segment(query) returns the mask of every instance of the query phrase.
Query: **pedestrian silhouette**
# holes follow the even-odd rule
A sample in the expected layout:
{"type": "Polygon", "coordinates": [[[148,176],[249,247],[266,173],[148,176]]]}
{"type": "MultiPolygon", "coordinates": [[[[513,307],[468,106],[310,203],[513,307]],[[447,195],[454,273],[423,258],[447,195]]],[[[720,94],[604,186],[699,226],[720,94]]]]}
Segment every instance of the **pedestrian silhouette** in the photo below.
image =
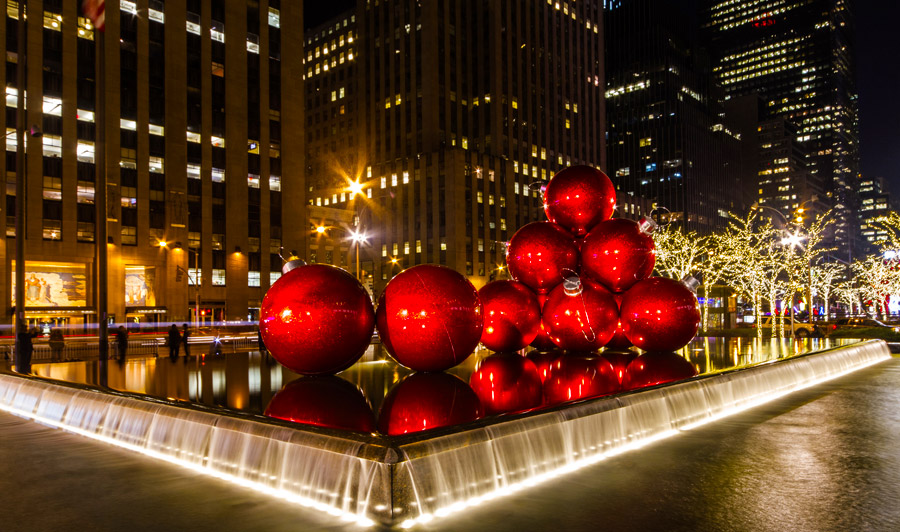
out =
{"type": "Polygon", "coordinates": [[[168,339],[169,355],[172,360],[176,360],[179,355],[179,351],[181,342],[181,336],[176,325],[173,323],[170,327],[168,333],[168,339]]]}
{"type": "Polygon", "coordinates": [[[51,330],[49,337],[49,344],[52,354],[52,359],[58,361],[63,360],[62,353],[65,346],[65,341],[62,329],[60,328],[55,328],[51,330]]]}
{"type": "Polygon", "coordinates": [[[187,323],[183,324],[183,335],[182,340],[184,347],[185,358],[190,356],[190,352],[188,340],[190,335],[190,331],[187,323]]]}
{"type": "Polygon", "coordinates": [[[126,358],[127,351],[128,345],[128,332],[124,326],[120,325],[117,329],[116,333],[116,337],[118,352],[119,361],[124,362],[126,358]]]}

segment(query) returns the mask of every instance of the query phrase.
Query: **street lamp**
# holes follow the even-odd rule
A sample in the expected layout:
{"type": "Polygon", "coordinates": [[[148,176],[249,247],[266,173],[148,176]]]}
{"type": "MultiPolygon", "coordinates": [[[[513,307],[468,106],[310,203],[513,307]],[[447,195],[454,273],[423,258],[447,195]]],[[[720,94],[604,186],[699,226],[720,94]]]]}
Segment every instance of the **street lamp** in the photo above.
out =
{"type": "Polygon", "coordinates": [[[357,229],[350,229],[338,226],[330,227],[324,225],[320,225],[315,227],[315,232],[319,235],[327,236],[327,231],[330,229],[340,229],[346,232],[350,240],[355,244],[356,264],[356,276],[357,280],[360,280],[360,245],[368,242],[368,235],[364,232],[357,229]]]}
{"type": "MultiPolygon", "coordinates": [[[[782,246],[790,246],[792,251],[798,248],[805,251],[804,242],[808,240],[809,236],[802,224],[802,220],[803,205],[810,202],[818,201],[817,197],[813,196],[812,198],[801,203],[797,210],[798,214],[796,222],[776,208],[758,203],[754,203],[750,208],[757,210],[768,209],[779,215],[785,224],[782,230],[786,232],[782,237],[780,242],[782,246]],[[792,226],[794,231],[789,230],[792,226]]],[[[812,261],[808,258],[807,263],[807,311],[809,315],[809,320],[813,322],[812,277],[812,261]]],[[[791,332],[793,335],[794,329],[794,316],[793,295],[791,298],[791,332]]]]}

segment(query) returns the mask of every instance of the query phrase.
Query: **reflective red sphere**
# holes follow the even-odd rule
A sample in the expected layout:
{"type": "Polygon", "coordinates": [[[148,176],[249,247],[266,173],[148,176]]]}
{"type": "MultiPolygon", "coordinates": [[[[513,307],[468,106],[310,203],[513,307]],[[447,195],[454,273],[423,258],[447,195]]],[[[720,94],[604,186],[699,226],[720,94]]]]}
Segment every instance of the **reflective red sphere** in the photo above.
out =
{"type": "Polygon", "coordinates": [[[572,235],[561,226],[548,222],[532,222],[522,227],[513,235],[507,248],[507,264],[510,275],[516,280],[523,283],[539,294],[544,294],[562,282],[565,277],[578,269],[579,255],[572,235]]]}
{"type": "Polygon", "coordinates": [[[487,284],[478,291],[483,307],[484,323],[481,341],[487,348],[496,351],[516,351],[524,348],[534,340],[538,333],[541,317],[540,306],[534,293],[525,285],[516,281],[498,280],[487,284]]]}
{"type": "Polygon", "coordinates": [[[589,279],[581,278],[581,293],[573,294],[563,285],[557,287],[551,292],[542,312],[542,322],[550,337],[556,345],[564,349],[578,351],[593,351],[607,344],[614,334],[618,321],[617,305],[613,296],[605,287],[589,279]]]}
{"type": "Polygon", "coordinates": [[[294,372],[304,374],[326,374],[339,372],[355,363],[370,344],[375,320],[371,300],[362,285],[346,271],[330,265],[307,265],[288,271],[269,288],[261,304],[259,328],[264,344],[277,361],[294,372]]]}
{"type": "Polygon", "coordinates": [[[542,381],[537,367],[529,358],[513,353],[498,353],[482,360],[470,378],[469,384],[480,400],[486,415],[490,415],[527,410],[541,405],[543,398],[542,381]]]}
{"type": "Polygon", "coordinates": [[[396,276],[388,283],[380,297],[376,317],[377,328],[383,344],[391,355],[402,365],[418,371],[439,371],[455,366],[464,360],[473,352],[481,337],[483,328],[483,309],[477,290],[464,276],[447,267],[435,265],[419,265],[405,270],[396,276]]]}
{"type": "Polygon", "coordinates": [[[544,384],[544,393],[547,404],[551,405],[618,392],[620,385],[615,372],[611,364],[602,357],[590,355],[563,355],[551,364],[548,376],[544,384]]]}
{"type": "Polygon", "coordinates": [[[375,417],[367,400],[359,388],[347,381],[335,376],[305,376],[289,383],[273,397],[265,411],[266,416],[289,421],[323,427],[369,433],[375,431],[375,417]]]}
{"type": "Polygon", "coordinates": [[[384,400],[379,412],[378,427],[380,432],[387,435],[398,435],[419,432],[436,428],[467,423],[483,417],[483,410],[477,395],[465,382],[454,376],[440,372],[412,374],[392,388],[384,400]]]}
{"type": "Polygon", "coordinates": [[[661,384],[686,379],[697,375],[697,370],[688,360],[673,352],[648,352],[637,357],[627,367],[622,384],[623,388],[627,390],[661,384]]]}
{"type": "Polygon", "coordinates": [[[614,187],[608,176],[600,170],[587,166],[572,166],[559,172],[550,179],[544,194],[544,208],[549,220],[562,226],[570,231],[576,236],[584,236],[594,225],[611,218],[616,202],[616,195],[614,187]]]}
{"type": "Polygon", "coordinates": [[[617,218],[599,223],[588,234],[581,249],[582,273],[601,283],[613,292],[623,292],[639,281],[650,276],[655,264],[655,246],[653,240],[648,233],[642,231],[637,223],[631,220],[617,218]]]}
{"type": "Polygon", "coordinates": [[[700,323],[700,311],[696,295],[681,282],[669,278],[653,277],[638,282],[624,294],[621,305],[620,314],[625,335],[636,346],[647,351],[672,351],[685,347],[696,334],[700,323]]]}
{"type": "Polygon", "coordinates": [[[549,374],[550,367],[559,357],[563,356],[563,351],[556,349],[557,350],[543,351],[531,351],[525,356],[534,363],[537,369],[542,382],[545,382],[549,374]]]}
{"type": "Polygon", "coordinates": [[[610,362],[613,368],[619,383],[622,384],[624,380],[624,375],[629,364],[638,356],[635,352],[628,350],[615,350],[606,349],[600,356],[610,362]]]}

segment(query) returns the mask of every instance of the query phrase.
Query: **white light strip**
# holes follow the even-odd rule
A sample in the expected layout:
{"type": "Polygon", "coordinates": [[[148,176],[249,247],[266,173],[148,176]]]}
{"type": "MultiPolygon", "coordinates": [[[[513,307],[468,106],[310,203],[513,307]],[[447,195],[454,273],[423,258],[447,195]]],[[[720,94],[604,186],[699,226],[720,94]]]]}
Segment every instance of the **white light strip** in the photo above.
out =
{"type": "Polygon", "coordinates": [[[765,392],[754,398],[743,401],[741,405],[721,410],[701,420],[687,424],[677,429],[666,430],[648,437],[636,440],[601,453],[583,458],[548,472],[543,473],[470,499],[457,502],[437,510],[433,513],[427,513],[402,522],[399,527],[406,529],[451,515],[467,508],[480,505],[484,502],[516,493],[523,489],[530,488],[563,475],[576,471],[612,457],[652,444],[683,432],[701,427],[707,424],[751,409],[783,397],[787,395],[846,375],[884,361],[886,359],[875,359],[841,372],[798,384],[780,392],[765,392]]]}
{"type": "Polygon", "coordinates": [[[329,505],[296,494],[289,491],[275,488],[232,475],[224,473],[142,447],[124,442],[62,423],[55,420],[0,403],[0,410],[52,427],[61,429],[112,445],[140,453],[150,457],[168,462],[196,472],[230,482],[285,501],[323,512],[347,522],[363,527],[371,527],[376,523],[365,516],[357,515],[329,505]]]}

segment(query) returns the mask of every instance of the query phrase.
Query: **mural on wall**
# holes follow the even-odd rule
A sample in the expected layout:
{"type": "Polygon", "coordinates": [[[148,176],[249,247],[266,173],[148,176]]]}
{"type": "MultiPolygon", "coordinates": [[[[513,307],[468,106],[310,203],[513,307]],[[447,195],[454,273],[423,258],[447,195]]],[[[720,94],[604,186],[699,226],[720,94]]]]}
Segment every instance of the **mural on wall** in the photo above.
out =
{"type": "MultiPolygon", "coordinates": [[[[77,263],[39,263],[27,261],[25,275],[25,307],[87,307],[87,291],[88,281],[86,273],[86,265],[77,263]]],[[[15,296],[16,284],[15,268],[13,263],[11,293],[12,306],[16,304],[15,296]]]]}
{"type": "Polygon", "coordinates": [[[133,306],[156,306],[155,287],[155,268],[151,267],[137,266],[125,266],[125,301],[126,307],[133,306]]]}

